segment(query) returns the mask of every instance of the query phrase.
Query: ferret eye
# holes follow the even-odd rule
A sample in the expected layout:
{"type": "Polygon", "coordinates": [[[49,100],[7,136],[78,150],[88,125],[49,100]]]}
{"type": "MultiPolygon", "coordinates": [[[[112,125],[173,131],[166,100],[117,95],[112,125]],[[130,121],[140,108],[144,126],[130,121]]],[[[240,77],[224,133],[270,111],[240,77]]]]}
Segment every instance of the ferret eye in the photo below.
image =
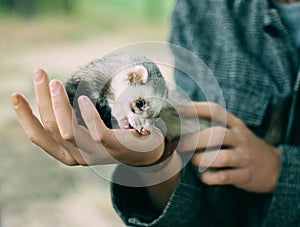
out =
{"type": "Polygon", "coordinates": [[[144,109],[145,101],[144,99],[140,98],[135,101],[136,107],[138,107],[138,109],[142,111],[144,109]]]}

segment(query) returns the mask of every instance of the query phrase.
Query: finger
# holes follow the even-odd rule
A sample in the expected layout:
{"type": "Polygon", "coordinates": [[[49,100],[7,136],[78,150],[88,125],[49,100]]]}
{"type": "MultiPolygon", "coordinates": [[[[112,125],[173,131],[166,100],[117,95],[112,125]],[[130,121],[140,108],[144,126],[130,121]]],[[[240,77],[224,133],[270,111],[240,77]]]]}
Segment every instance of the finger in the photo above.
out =
{"type": "Polygon", "coordinates": [[[53,135],[57,137],[58,133],[58,129],[55,118],[52,106],[51,98],[49,88],[49,79],[47,73],[42,69],[36,69],[34,72],[33,81],[34,85],[35,95],[42,123],[43,123],[45,129],[53,135]]]}
{"type": "Polygon", "coordinates": [[[36,144],[44,150],[49,154],[58,160],[68,165],[73,165],[77,164],[75,160],[49,135],[43,127],[39,120],[34,115],[29,105],[24,96],[18,93],[14,93],[12,96],[12,102],[19,121],[23,129],[31,141],[36,144]]]}
{"type": "Polygon", "coordinates": [[[192,164],[201,169],[212,168],[235,167],[239,167],[243,166],[243,162],[240,157],[239,153],[234,150],[228,149],[224,149],[220,150],[212,151],[196,153],[191,160],[192,164]]]}
{"type": "Polygon", "coordinates": [[[90,160],[88,164],[86,159],[91,158],[90,155],[87,155],[87,150],[83,150],[78,148],[78,144],[75,137],[74,130],[77,129],[77,139],[81,137],[80,145],[85,147],[85,148],[89,147],[91,151],[93,149],[95,144],[89,144],[89,146],[84,146],[88,140],[90,143],[91,141],[90,135],[86,132],[83,134],[78,125],[77,120],[70,103],[66,92],[63,85],[60,81],[56,80],[52,80],[49,84],[51,96],[53,110],[56,122],[60,135],[58,139],[60,143],[71,156],[81,165],[86,165],[91,163],[90,160]]]}
{"type": "Polygon", "coordinates": [[[99,141],[99,142],[103,141],[105,136],[109,133],[109,130],[104,123],[95,107],[91,101],[87,96],[82,96],[78,98],[78,102],[82,117],[89,131],[91,136],[95,141],[99,141]]]}
{"type": "Polygon", "coordinates": [[[202,182],[208,185],[227,185],[232,184],[230,185],[240,186],[244,184],[248,181],[249,181],[250,175],[248,170],[246,169],[239,168],[235,169],[231,169],[216,171],[211,171],[209,170],[205,172],[200,174],[200,178],[202,182]]]}
{"type": "MultiPolygon", "coordinates": [[[[96,144],[101,147],[98,148],[98,153],[102,155],[102,160],[106,160],[109,162],[117,156],[113,150],[113,146],[117,147],[118,142],[115,137],[115,136],[106,126],[100,116],[94,105],[91,101],[87,96],[80,96],[78,99],[79,108],[81,112],[81,115],[88,129],[90,136],[93,141],[89,144],[96,144]],[[112,148],[112,151],[107,149],[112,148]]],[[[78,137],[81,142],[78,141],[80,145],[78,145],[88,151],[90,150],[90,146],[87,143],[88,139],[84,141],[80,138],[84,137],[78,137]]],[[[121,146],[118,150],[119,153],[122,153],[124,150],[121,146]]]]}
{"type": "Polygon", "coordinates": [[[211,119],[214,121],[222,123],[228,127],[232,127],[240,123],[241,123],[240,119],[228,112],[222,107],[219,105],[215,103],[209,102],[192,102],[190,103],[184,104],[177,107],[178,112],[184,116],[189,117],[196,117],[200,118],[211,119]]]}
{"type": "Polygon", "coordinates": [[[52,102],[52,106],[54,113],[55,118],[61,137],[65,140],[73,142],[74,141],[74,137],[73,126],[77,124],[76,121],[75,116],[74,114],[67,95],[63,85],[60,81],[56,80],[52,80],[51,82],[50,80],[50,89],[52,102]]]}
{"type": "Polygon", "coordinates": [[[191,134],[184,136],[183,136],[178,145],[178,151],[193,151],[198,150],[215,147],[229,146],[234,147],[237,143],[237,138],[235,137],[230,129],[220,126],[214,126],[216,127],[207,128],[197,133],[191,134]]]}

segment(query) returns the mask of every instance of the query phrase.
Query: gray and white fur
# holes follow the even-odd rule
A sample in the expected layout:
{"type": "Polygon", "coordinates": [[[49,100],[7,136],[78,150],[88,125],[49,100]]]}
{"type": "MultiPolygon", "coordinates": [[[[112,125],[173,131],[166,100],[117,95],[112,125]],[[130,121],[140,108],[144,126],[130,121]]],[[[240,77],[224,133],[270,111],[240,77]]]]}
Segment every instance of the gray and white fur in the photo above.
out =
{"type": "Polygon", "coordinates": [[[82,95],[88,96],[95,105],[100,115],[107,127],[112,128],[117,126],[124,129],[133,128],[145,135],[150,134],[154,126],[161,128],[166,133],[166,137],[170,140],[176,139],[182,135],[198,131],[202,129],[210,126],[210,122],[205,120],[189,119],[180,118],[174,107],[176,100],[170,100],[168,88],[165,79],[156,64],[145,56],[122,52],[117,52],[95,60],[83,66],[76,71],[65,84],[66,90],[77,117],[80,124],[84,125],[77,103],[77,98],[82,95]]]}

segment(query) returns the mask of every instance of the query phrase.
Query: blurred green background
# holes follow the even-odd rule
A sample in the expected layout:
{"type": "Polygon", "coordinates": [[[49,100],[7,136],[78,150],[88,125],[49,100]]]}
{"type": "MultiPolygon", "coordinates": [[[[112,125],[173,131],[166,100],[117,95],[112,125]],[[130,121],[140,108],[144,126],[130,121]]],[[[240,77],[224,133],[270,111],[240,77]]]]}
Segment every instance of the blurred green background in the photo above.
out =
{"type": "Polygon", "coordinates": [[[22,92],[29,100],[36,114],[32,81],[32,73],[35,68],[42,67],[47,70],[51,78],[57,78],[64,81],[78,66],[84,64],[92,59],[103,55],[122,46],[143,41],[168,41],[169,19],[174,0],[24,0],[0,0],[0,150],[0,226],[4,227],[21,226],[73,226],[77,227],[90,226],[123,226],[119,218],[114,212],[111,205],[109,191],[109,182],[97,177],[88,167],[67,167],[59,163],[30,143],[18,124],[15,114],[10,103],[10,95],[16,91],[22,92]]]}

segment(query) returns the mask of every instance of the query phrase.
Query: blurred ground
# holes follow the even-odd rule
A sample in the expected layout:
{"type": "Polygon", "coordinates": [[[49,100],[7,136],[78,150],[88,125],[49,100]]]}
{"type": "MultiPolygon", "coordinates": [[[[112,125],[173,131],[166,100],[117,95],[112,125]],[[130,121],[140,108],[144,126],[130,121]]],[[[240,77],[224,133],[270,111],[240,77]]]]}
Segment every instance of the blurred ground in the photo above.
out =
{"type": "Polygon", "coordinates": [[[35,109],[32,82],[32,73],[35,68],[42,67],[46,69],[52,78],[58,78],[63,80],[80,65],[84,64],[94,58],[109,52],[122,46],[141,41],[167,41],[168,33],[168,14],[157,20],[147,22],[131,20],[108,21],[97,21],[96,16],[92,16],[92,22],[84,19],[84,15],[78,15],[66,16],[62,15],[54,16],[48,15],[43,17],[24,19],[13,16],[0,15],[0,148],[0,209],[1,213],[0,226],[5,227],[34,226],[72,226],[76,227],[91,226],[123,226],[119,218],[114,212],[110,202],[109,187],[109,182],[98,177],[87,167],[67,167],[62,165],[30,143],[22,131],[18,123],[10,104],[10,96],[12,92],[19,91],[25,94],[35,109]]]}

